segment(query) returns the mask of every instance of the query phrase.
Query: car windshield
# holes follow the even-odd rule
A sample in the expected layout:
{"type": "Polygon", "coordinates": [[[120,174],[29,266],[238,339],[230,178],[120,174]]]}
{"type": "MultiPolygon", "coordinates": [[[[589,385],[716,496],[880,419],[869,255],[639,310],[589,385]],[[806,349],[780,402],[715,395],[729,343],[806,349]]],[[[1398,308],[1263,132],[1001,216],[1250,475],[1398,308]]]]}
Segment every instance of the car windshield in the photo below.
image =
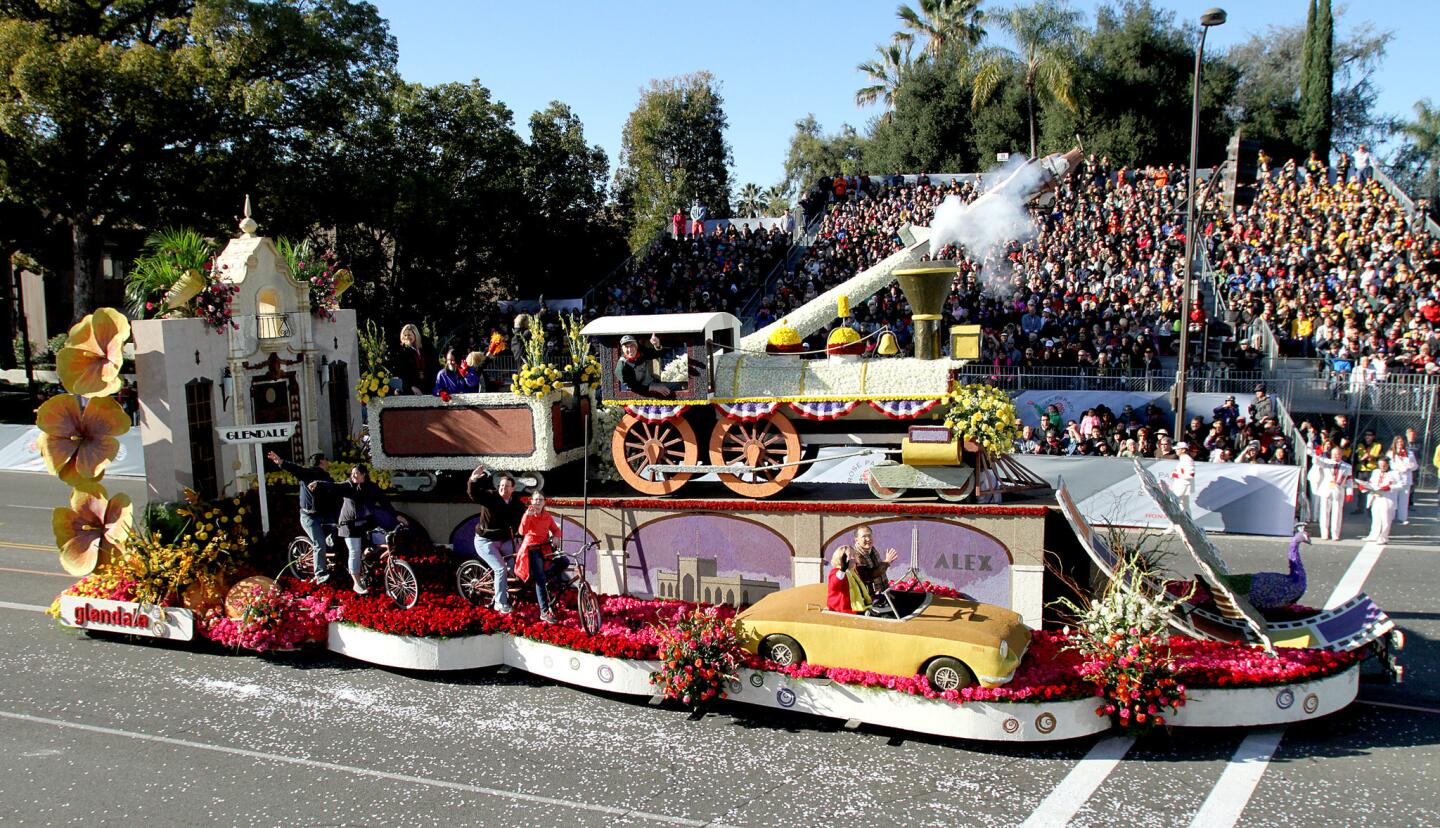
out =
{"type": "Polygon", "coordinates": [[[900,618],[905,619],[920,611],[927,602],[928,593],[891,590],[888,594],[892,603],[900,618]]]}

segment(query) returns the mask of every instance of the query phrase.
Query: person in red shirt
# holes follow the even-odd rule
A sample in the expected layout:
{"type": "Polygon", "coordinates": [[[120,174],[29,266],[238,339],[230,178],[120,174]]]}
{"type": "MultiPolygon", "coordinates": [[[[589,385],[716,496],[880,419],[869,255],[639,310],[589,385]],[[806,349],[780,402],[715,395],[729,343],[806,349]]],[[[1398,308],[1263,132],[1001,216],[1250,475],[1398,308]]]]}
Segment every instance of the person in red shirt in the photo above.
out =
{"type": "Polygon", "coordinates": [[[555,623],[556,619],[552,609],[545,579],[544,547],[551,544],[551,539],[559,536],[558,527],[553,517],[545,508],[545,495],[537,491],[532,496],[528,507],[520,523],[519,532],[522,538],[516,557],[515,575],[522,580],[533,580],[542,620],[548,623],[555,623]]]}
{"type": "Polygon", "coordinates": [[[854,548],[848,545],[842,545],[836,549],[832,556],[832,567],[827,579],[827,609],[848,614],[861,613],[867,610],[870,605],[868,590],[856,570],[856,557],[854,548]]]}

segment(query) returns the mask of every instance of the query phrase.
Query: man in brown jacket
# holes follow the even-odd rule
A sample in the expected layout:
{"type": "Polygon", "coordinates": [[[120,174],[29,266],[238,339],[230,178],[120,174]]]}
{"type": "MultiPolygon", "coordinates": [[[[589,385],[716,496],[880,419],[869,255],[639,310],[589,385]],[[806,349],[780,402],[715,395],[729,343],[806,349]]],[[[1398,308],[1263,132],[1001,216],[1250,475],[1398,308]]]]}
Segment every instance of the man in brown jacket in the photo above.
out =
{"type": "Polygon", "coordinates": [[[855,550],[854,560],[858,574],[871,590],[872,595],[878,596],[888,588],[890,582],[887,576],[888,566],[897,559],[897,551],[893,548],[889,548],[882,558],[874,547],[873,530],[867,525],[860,525],[855,532],[855,540],[853,545],[855,550]]]}

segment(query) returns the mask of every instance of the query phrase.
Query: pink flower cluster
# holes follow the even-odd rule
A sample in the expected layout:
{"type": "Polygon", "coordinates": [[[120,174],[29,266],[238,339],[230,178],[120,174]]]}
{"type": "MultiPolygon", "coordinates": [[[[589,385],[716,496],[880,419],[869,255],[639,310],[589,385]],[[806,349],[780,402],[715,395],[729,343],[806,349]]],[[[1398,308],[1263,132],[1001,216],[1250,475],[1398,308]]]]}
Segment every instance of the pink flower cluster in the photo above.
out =
{"type": "Polygon", "coordinates": [[[340,607],[325,596],[317,594],[303,595],[276,589],[260,599],[256,604],[263,604],[239,619],[221,617],[203,620],[197,627],[202,636],[227,646],[261,652],[296,649],[303,644],[325,640],[329,623],[340,619],[340,607]]]}

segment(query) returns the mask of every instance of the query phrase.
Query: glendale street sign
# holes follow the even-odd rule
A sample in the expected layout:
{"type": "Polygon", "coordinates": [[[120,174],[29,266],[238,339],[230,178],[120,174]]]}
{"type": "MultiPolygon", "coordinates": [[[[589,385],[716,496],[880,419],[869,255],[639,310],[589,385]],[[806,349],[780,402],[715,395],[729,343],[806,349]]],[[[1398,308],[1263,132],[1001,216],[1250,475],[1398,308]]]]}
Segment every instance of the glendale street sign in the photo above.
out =
{"type": "Polygon", "coordinates": [[[259,444],[283,441],[291,437],[297,425],[296,421],[282,423],[272,423],[249,425],[216,427],[217,434],[223,444],[259,444]]]}
{"type": "Polygon", "coordinates": [[[282,442],[289,439],[294,433],[298,423],[294,421],[282,423],[269,423],[249,425],[219,426],[214,429],[221,442],[228,445],[253,445],[255,468],[259,488],[260,510],[262,525],[262,533],[268,533],[269,527],[268,502],[263,447],[267,443],[282,442]]]}

